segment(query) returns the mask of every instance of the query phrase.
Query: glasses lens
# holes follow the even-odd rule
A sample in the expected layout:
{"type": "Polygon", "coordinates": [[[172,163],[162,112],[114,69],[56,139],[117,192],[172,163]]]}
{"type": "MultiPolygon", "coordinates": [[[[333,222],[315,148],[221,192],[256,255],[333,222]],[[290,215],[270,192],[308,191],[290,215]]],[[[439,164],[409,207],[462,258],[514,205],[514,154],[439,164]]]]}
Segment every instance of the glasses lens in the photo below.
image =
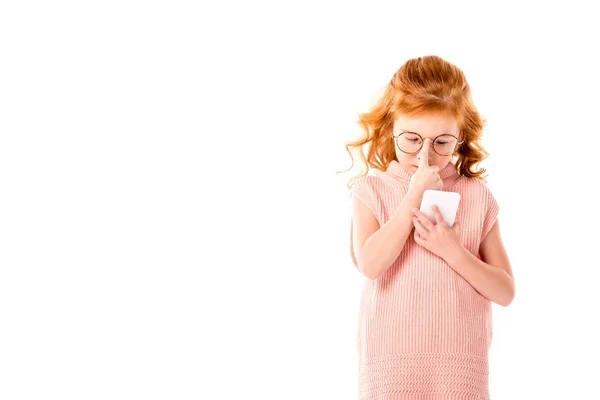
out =
{"type": "Polygon", "coordinates": [[[457,143],[457,139],[451,135],[443,135],[438,137],[434,143],[434,149],[438,154],[447,156],[448,155],[452,155],[455,149],[457,143]]]}
{"type": "Polygon", "coordinates": [[[402,133],[397,139],[397,144],[400,150],[406,153],[415,153],[420,149],[421,145],[421,139],[418,135],[411,133],[402,133]]]}

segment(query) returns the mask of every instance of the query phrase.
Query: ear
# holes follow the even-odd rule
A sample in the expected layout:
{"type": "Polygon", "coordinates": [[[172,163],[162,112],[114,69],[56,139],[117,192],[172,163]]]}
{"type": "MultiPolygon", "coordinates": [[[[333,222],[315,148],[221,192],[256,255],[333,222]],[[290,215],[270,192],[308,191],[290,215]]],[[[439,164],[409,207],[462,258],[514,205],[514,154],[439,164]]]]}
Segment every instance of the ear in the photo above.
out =
{"type": "Polygon", "coordinates": [[[459,144],[458,144],[454,153],[455,155],[460,154],[460,150],[464,147],[466,142],[464,136],[463,137],[462,133],[459,133],[459,138],[458,140],[459,144]]]}

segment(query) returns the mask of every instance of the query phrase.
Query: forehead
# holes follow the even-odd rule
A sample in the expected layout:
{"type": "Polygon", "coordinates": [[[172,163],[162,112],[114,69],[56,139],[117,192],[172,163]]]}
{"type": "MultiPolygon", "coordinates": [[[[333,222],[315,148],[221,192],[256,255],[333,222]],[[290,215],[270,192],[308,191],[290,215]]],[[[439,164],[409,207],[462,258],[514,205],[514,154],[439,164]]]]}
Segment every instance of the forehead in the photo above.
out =
{"type": "Polygon", "coordinates": [[[408,116],[402,115],[397,118],[394,123],[394,132],[407,131],[418,133],[423,137],[432,139],[441,134],[450,134],[458,136],[459,130],[458,122],[452,115],[435,113],[437,114],[427,114],[415,116],[408,116]]]}

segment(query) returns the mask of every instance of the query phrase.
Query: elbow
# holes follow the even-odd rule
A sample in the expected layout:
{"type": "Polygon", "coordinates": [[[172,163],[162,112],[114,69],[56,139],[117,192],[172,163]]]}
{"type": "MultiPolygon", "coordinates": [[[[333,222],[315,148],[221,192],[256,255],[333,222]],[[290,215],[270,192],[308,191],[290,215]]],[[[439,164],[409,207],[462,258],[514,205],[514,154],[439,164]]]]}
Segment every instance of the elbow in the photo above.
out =
{"type": "Polygon", "coordinates": [[[515,296],[515,292],[514,281],[511,280],[511,281],[508,287],[504,292],[502,298],[496,303],[504,307],[508,307],[513,301],[515,296]]]}
{"type": "Polygon", "coordinates": [[[499,305],[504,307],[508,307],[512,302],[513,299],[511,298],[507,298],[496,302],[499,305]]]}
{"type": "Polygon", "coordinates": [[[359,257],[357,261],[359,272],[364,276],[369,279],[374,280],[378,279],[381,275],[381,271],[374,263],[370,262],[365,262],[364,257],[359,257]]]}
{"type": "Polygon", "coordinates": [[[370,269],[361,269],[361,273],[367,278],[371,280],[375,280],[379,278],[380,274],[370,269]]]}

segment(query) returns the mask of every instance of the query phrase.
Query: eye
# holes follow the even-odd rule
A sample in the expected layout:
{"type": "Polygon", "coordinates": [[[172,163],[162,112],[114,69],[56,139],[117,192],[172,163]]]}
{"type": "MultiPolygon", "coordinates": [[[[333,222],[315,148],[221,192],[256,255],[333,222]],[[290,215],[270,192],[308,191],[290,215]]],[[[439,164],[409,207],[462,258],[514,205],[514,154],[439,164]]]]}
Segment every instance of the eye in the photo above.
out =
{"type": "Polygon", "coordinates": [[[404,133],[403,135],[402,133],[402,138],[407,141],[412,142],[416,142],[420,141],[420,137],[414,134],[408,133],[404,133]]]}

